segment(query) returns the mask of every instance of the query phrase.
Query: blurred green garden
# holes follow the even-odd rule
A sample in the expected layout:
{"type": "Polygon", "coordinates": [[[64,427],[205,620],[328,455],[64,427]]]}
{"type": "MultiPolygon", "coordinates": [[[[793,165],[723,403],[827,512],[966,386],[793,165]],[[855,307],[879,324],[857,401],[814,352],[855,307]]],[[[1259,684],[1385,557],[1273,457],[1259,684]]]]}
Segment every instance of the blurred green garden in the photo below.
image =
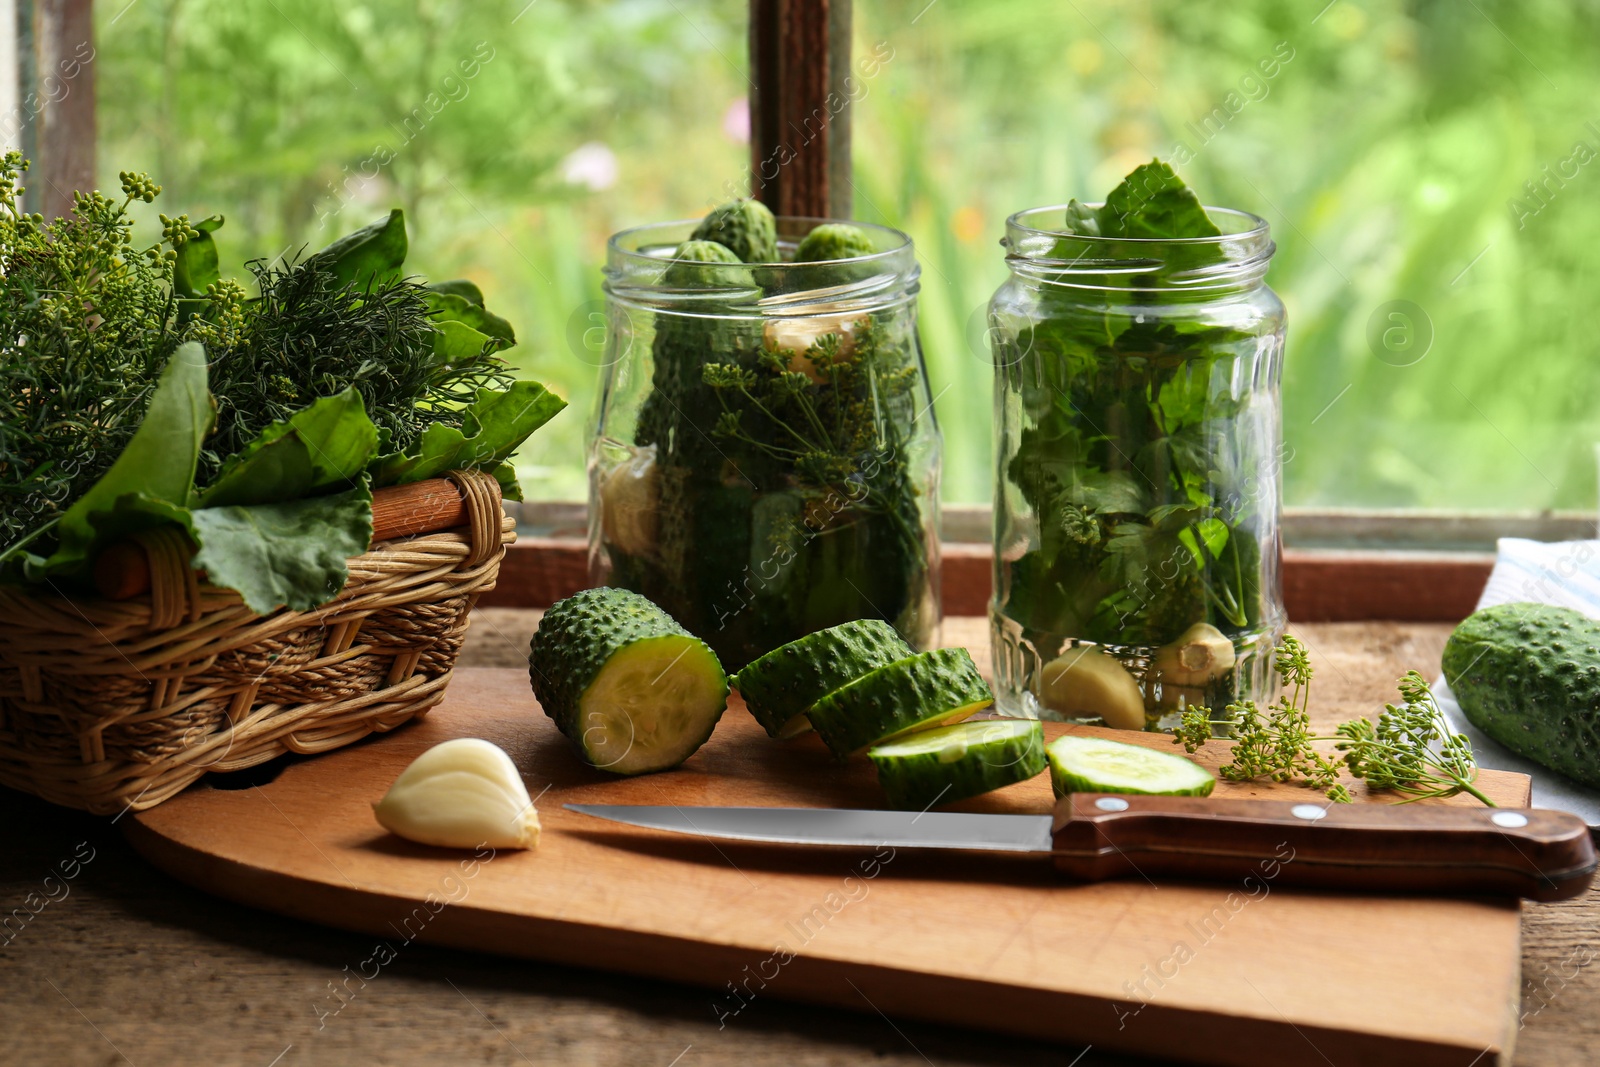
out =
{"type": "MultiPolygon", "coordinates": [[[[855,109],[855,214],[909,231],[924,263],[921,331],[946,439],[946,501],[985,502],[990,494],[989,388],[981,309],[1006,272],[998,240],[1006,214],[1025,207],[1103,196],[1129,168],[1155,155],[1171,160],[1206,202],[1248,209],[1269,219],[1280,248],[1269,280],[1290,309],[1284,390],[1286,502],[1296,505],[1509,510],[1594,507],[1600,418],[1600,114],[1600,3],[1556,0],[1244,0],[1206,5],[1169,0],[855,0],[857,50],[890,54],[855,109]]],[[[434,278],[470,276],[520,332],[514,359],[574,403],[518,457],[528,496],[572,500],[583,496],[582,441],[599,362],[593,344],[606,236],[624,226],[700,214],[746,182],[746,6],[741,0],[272,0],[146,0],[97,5],[99,169],[108,189],[121,169],[147,169],[164,187],[161,210],[228,217],[218,237],[226,268],[316,248],[400,205],[409,217],[413,265],[434,278]]]]}

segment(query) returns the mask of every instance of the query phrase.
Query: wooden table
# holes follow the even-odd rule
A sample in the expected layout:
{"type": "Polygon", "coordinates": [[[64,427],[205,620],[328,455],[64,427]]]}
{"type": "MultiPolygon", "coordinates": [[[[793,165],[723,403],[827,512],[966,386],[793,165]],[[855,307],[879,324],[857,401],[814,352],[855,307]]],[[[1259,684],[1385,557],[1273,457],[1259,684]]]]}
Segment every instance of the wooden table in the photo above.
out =
{"type": "MultiPolygon", "coordinates": [[[[1133,1065],[1133,1060],[1031,1043],[883,1018],[865,1004],[855,1013],[758,1000],[720,1031],[703,990],[413,944],[335,1015],[324,1015],[332,988],[370,953],[370,938],[299,923],[211,898],[159,874],[128,848],[113,821],[59,809],[0,789],[0,817],[9,832],[0,860],[0,908],[34,908],[35,916],[0,933],[0,1001],[7,1013],[0,1062],[97,1065],[246,1064],[565,1064],[678,1067],[718,1064],[817,1067],[874,1061],[892,1067],[932,1064],[1133,1065]]],[[[1527,906],[1524,923],[1525,1025],[1518,1039],[1517,1065],[1588,1067],[1600,1041],[1600,916],[1600,890],[1572,902],[1527,906]]],[[[1391,682],[1409,668],[1434,673],[1448,625],[1342,622],[1298,627],[1318,670],[1311,707],[1320,724],[1374,711],[1394,695],[1391,682]]],[[[485,608],[477,614],[463,663],[476,666],[520,666],[538,612],[485,608]]],[[[947,643],[982,644],[983,624],[955,618],[947,624],[947,643]]]]}

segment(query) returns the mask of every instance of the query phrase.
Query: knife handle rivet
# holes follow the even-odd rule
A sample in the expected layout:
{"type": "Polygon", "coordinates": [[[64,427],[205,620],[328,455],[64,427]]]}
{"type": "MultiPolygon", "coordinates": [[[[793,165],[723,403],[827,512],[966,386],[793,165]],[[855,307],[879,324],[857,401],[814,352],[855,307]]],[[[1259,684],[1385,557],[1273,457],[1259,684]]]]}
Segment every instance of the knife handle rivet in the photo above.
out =
{"type": "Polygon", "coordinates": [[[1110,812],[1119,812],[1128,810],[1130,804],[1126,800],[1115,797],[1103,797],[1095,800],[1095,807],[1101,811],[1110,812]]]}
{"type": "Polygon", "coordinates": [[[1326,817],[1326,809],[1313,804],[1298,804],[1291,809],[1291,814],[1296,818],[1308,821],[1315,821],[1326,817]]]}
{"type": "Polygon", "coordinates": [[[1516,812],[1502,811],[1492,815],[1491,820],[1495,825],[1505,828],[1518,828],[1525,827],[1528,823],[1527,817],[1516,812]]]}

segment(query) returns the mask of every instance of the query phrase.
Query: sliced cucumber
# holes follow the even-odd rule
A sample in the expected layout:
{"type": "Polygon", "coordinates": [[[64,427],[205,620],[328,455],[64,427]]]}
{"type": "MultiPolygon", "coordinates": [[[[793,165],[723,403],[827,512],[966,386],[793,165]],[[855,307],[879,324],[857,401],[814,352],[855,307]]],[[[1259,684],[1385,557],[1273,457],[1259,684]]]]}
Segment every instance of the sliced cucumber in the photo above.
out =
{"type": "Polygon", "coordinates": [[[876,768],[879,782],[892,806],[904,809],[921,809],[982,794],[1033,777],[1045,769],[1046,761],[1042,724],[1036,720],[1004,719],[961,723],[918,732],[871,748],[867,755],[876,768]]]}
{"type": "Polygon", "coordinates": [[[820,698],[806,714],[823,740],[836,755],[842,758],[913,731],[944,725],[965,718],[993,702],[993,696],[965,648],[946,648],[912,655],[876,669],[820,698]]]}
{"type": "Polygon", "coordinates": [[[754,718],[774,737],[793,737],[812,728],[804,714],[819,698],[877,668],[911,655],[913,651],[889,623],[879,620],[860,620],[821,630],[784,645],[749,663],[731,680],[754,718]]]}
{"type": "Polygon", "coordinates": [[[590,589],[550,606],[530,646],[529,665],[533,690],[545,711],[590,765],[627,776],[678,766],[706,741],[725,708],[729,685],[714,652],[644,596],[617,588],[590,589]]]}
{"type": "Polygon", "coordinates": [[[1046,748],[1054,791],[1058,798],[1073,792],[1094,792],[1149,795],[1206,796],[1212,792],[1216,781],[1211,772],[1184,757],[1139,746],[1099,738],[1068,735],[1053,740],[1046,748]]]}

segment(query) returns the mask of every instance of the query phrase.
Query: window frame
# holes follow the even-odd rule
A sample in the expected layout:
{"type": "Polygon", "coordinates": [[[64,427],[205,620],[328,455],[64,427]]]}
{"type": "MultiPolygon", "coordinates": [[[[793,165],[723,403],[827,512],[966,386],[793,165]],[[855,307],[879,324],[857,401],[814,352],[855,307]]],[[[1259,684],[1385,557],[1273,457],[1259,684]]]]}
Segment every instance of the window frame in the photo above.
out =
{"type": "MultiPolygon", "coordinates": [[[[1486,512],[1291,507],[1283,510],[1284,581],[1291,617],[1299,621],[1374,619],[1452,622],[1470,612],[1490,566],[1498,537],[1570,540],[1596,537],[1596,515],[1584,511],[1486,512]]],[[[848,96],[852,0],[750,0],[752,189],[781,214],[850,217],[850,108],[829,106],[832,100],[848,96]],[[819,116],[800,151],[791,151],[794,132],[819,116]]],[[[71,190],[93,187],[95,179],[95,74],[93,64],[93,0],[0,0],[0,112],[15,119],[16,135],[5,134],[8,148],[20,148],[36,162],[28,206],[51,217],[71,211],[71,190]],[[90,58],[63,81],[61,64],[88,44],[90,58]]],[[[587,505],[579,501],[536,500],[505,505],[518,524],[520,542],[507,557],[498,587],[481,600],[484,605],[540,607],[587,584],[587,505]]],[[[949,505],[942,509],[946,614],[981,614],[985,610],[992,567],[989,506],[949,505]]]]}

